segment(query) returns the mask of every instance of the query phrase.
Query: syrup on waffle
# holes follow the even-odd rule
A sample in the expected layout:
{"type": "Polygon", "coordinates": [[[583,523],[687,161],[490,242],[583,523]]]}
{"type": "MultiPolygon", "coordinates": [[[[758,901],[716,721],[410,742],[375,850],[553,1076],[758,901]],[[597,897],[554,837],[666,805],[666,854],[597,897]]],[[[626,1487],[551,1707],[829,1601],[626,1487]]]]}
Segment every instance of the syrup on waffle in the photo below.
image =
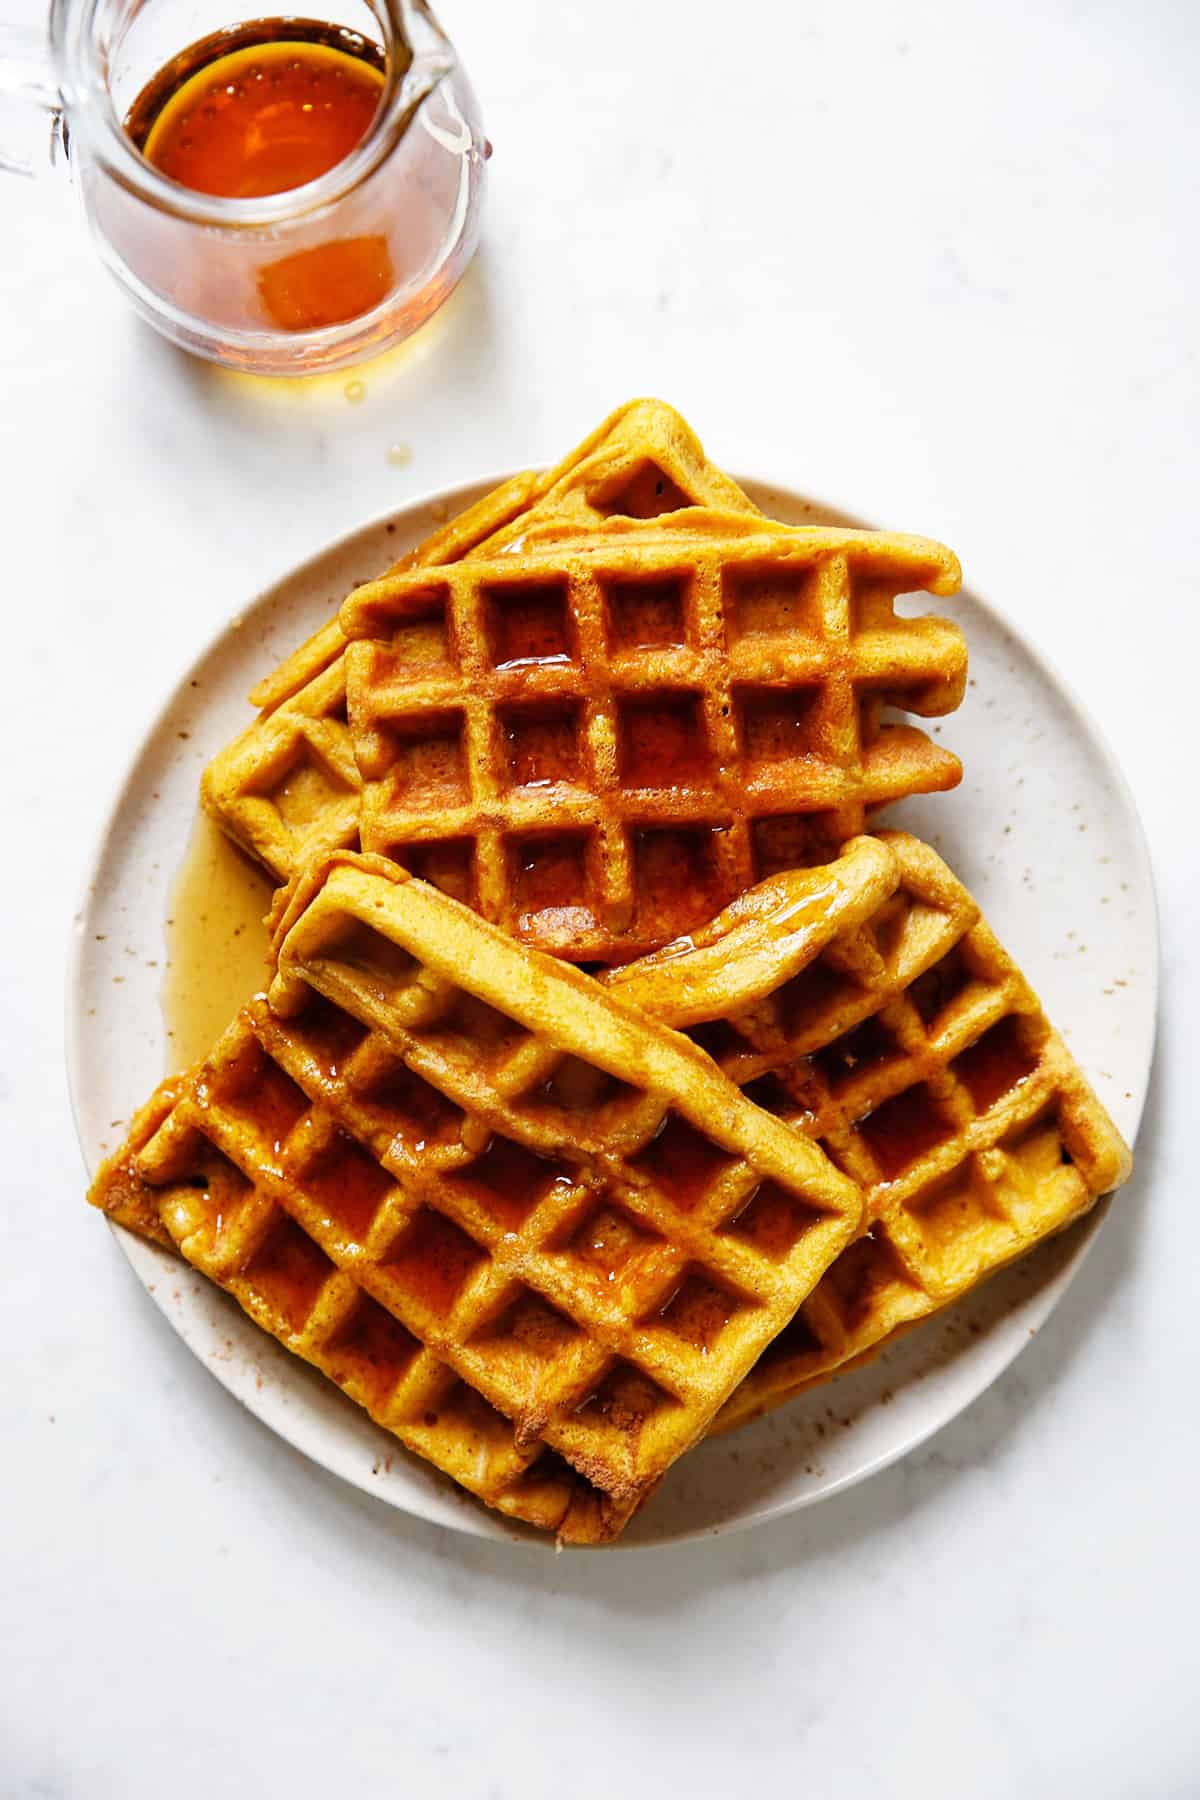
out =
{"type": "Polygon", "coordinates": [[[1128,1177],[1129,1150],[1017,967],[982,918],[972,897],[930,847],[903,833],[886,832],[851,843],[829,869],[789,874],[748,894],[692,941],[609,975],[609,986],[653,1017],[687,1027],[754,1101],[817,1142],[865,1191],[868,1229],[835,1263],[725,1406],[716,1428],[739,1424],[877,1348],[1071,1222],[1128,1177]]]}
{"type": "MultiPolygon", "coordinates": [[[[283,881],[325,849],[356,845],[360,782],[347,724],[343,634],[335,617],[256,688],[250,698],[261,716],[217,755],[204,773],[201,791],[204,806],[230,836],[283,881]]],[[[559,464],[546,472],[518,474],[449,522],[398,563],[395,571],[452,563],[485,550],[490,554],[512,544],[532,521],[555,520],[582,530],[615,514],[645,520],[688,506],[707,505],[758,516],[738,486],[705,458],[701,445],[678,413],[658,400],[635,400],[615,412],[559,464]]]]}
{"type": "Polygon", "coordinates": [[[863,827],[868,810],[895,798],[952,787],[962,777],[958,760],[913,726],[888,721],[888,706],[928,715],[950,712],[963,697],[967,657],[960,629],[941,618],[896,616],[895,596],[918,588],[953,594],[961,576],[953,553],[928,540],[830,527],[786,528],[755,517],[692,508],[647,526],[615,519],[581,536],[568,525],[527,526],[508,551],[386,577],[355,590],[344,604],[350,717],[364,786],[361,842],[455,894],[513,935],[570,960],[617,963],[647,952],[703,923],[754,882],[778,869],[822,860],[863,827]]]}
{"type": "Polygon", "coordinates": [[[587,976],[517,944],[458,903],[389,864],[342,854],[300,879],[279,918],[271,998],[252,1001],[199,1070],[166,1085],[94,1185],[91,1199],[121,1221],[172,1243],[287,1346],[325,1370],[403,1440],[492,1503],[579,1542],[612,1537],[711,1418],[860,1224],[861,1192],[812,1144],[753,1105],[686,1039],[638,1014],[587,976]],[[767,1240],[756,1223],[765,1208],[775,1223],[767,1240]]]}
{"type": "MultiPolygon", "coordinates": [[[[260,1170],[253,1174],[218,1145],[218,1134],[205,1129],[212,1111],[197,1111],[198,1126],[182,1147],[173,1142],[170,1175],[162,1176],[160,1130],[183,1125],[180,1103],[199,1096],[200,1071],[165,1082],[133,1120],[125,1145],[101,1167],[88,1197],[113,1220],[183,1256],[193,1267],[231,1294],[256,1323],[289,1350],[323,1372],[405,1446],[502,1514],[560,1535],[564,1542],[600,1543],[608,1536],[604,1497],[548,1449],[518,1447],[513,1425],[335,1265],[274,1200],[260,1170]],[[257,1227],[264,1216],[272,1225],[258,1242],[257,1227]],[[151,1157],[152,1179],[141,1172],[145,1155],[151,1157]]],[[[271,1059],[255,1034],[255,1023],[271,1026],[260,1000],[240,1013],[202,1068],[223,1112],[231,1072],[243,1081],[235,1112],[222,1119],[221,1140],[234,1121],[249,1150],[254,1122],[282,1095],[291,1099],[298,1118],[305,1098],[282,1062],[271,1059]]],[[[316,1129],[329,1129],[331,1119],[312,1101],[307,1109],[316,1129]]],[[[356,1150],[348,1138],[341,1148],[348,1167],[356,1150]]],[[[305,1040],[290,1038],[299,1053],[305,1040]]]]}

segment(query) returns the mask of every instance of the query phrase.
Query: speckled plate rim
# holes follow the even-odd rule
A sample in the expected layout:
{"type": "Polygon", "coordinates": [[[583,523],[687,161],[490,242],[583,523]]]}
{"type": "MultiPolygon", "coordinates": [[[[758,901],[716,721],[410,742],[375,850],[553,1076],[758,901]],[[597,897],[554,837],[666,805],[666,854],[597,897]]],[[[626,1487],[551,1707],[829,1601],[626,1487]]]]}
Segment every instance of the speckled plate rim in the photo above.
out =
{"type": "MultiPolygon", "coordinates": [[[[113,1234],[138,1278],[178,1335],[230,1393],[293,1447],[361,1490],[418,1517],[468,1534],[544,1548],[551,1540],[483,1508],[444,1477],[407,1454],[327,1382],[268,1339],[225,1298],[166,1252],[114,1226],[113,1234]],[[249,1357],[223,1359],[214,1344],[245,1337],[249,1357]]],[[[923,1384],[925,1404],[895,1415],[895,1427],[851,1464],[781,1496],[745,1499],[717,1516],[670,1521],[672,1491],[722,1444],[752,1446],[754,1434],[766,1434],[759,1462],[781,1457],[780,1425],[801,1401],[688,1456],[618,1543],[620,1549],[659,1547],[751,1527],[831,1497],[899,1460],[956,1417],[999,1377],[1045,1322],[1083,1263],[1109,1208],[1105,1202],[1067,1236],[1036,1255],[1053,1254],[1053,1265],[1028,1293],[1018,1294],[953,1362],[922,1367],[919,1347],[913,1373],[899,1369],[892,1389],[880,1388],[881,1363],[817,1391],[847,1408],[853,1425],[910,1381],[923,1384]],[[862,1411],[848,1393],[868,1387],[862,1411]]],[[[325,563],[357,557],[389,531],[399,533],[392,555],[502,480],[499,474],[422,495],[366,522],[309,555],[238,611],[196,656],[145,731],[103,823],[87,866],[66,969],[66,1062],[71,1103],[85,1164],[93,1172],[102,1153],[86,1128],[83,1100],[90,1051],[84,992],[100,881],[157,744],[185,704],[198,675],[233,630],[278,606],[288,593],[313,581],[325,563]]],[[[960,601],[1014,648],[1053,694],[1110,786],[1135,863],[1143,964],[1122,1104],[1108,1103],[1131,1143],[1140,1123],[1150,1076],[1158,1009],[1158,923],[1149,852],[1130,788],[1107,742],[1068,682],[1028,637],[971,588],[960,601]]],[[[738,475],[739,482],[765,510],[797,520],[860,523],[866,511],[850,512],[781,483],[738,475]]],[[[900,1361],[914,1362],[910,1347],[927,1344],[937,1322],[931,1321],[905,1339],[900,1361]]],[[[978,1292],[996,1294],[1014,1272],[1008,1270],[978,1292]]]]}

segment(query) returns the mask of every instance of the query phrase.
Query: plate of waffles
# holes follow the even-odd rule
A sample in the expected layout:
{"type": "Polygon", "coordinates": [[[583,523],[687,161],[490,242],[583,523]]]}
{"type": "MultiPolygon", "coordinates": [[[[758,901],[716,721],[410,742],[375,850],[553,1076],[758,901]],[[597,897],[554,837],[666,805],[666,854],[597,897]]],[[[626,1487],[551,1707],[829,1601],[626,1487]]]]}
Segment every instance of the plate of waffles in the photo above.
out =
{"type": "Polygon", "coordinates": [[[642,400],[619,409],[560,463],[418,500],[330,545],[247,606],[183,678],[136,755],[103,834],[78,918],[69,983],[68,1070],[93,1201],[164,1316],[226,1388],[282,1436],[343,1479],[410,1513],[477,1535],[562,1545],[654,1545],[737,1529],[827,1497],[904,1454],[968,1405],[1035,1335],[1077,1269],[1129,1167],[1154,1049],[1158,949],[1151,873],[1133,801],[1105,743],[1061,679],[933,540],[876,530],[788,485],[725,475],[669,406],[642,400]]]}

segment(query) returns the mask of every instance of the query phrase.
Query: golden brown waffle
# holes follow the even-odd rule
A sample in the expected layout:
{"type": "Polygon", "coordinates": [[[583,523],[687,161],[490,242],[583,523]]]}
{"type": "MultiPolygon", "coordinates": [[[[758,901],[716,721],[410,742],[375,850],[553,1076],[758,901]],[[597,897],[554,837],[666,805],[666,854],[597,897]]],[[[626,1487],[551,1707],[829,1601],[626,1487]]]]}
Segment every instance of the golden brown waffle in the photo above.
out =
{"type": "MultiPolygon", "coordinates": [[[[261,716],[214,758],[202,780],[203,804],[225,831],[283,881],[322,850],[356,843],[360,780],[347,729],[343,634],[335,618],[300,647],[250,695],[261,716]]],[[[617,513],[644,520],[688,505],[713,505],[758,516],[738,486],[706,460],[698,440],[675,411],[658,400],[636,400],[617,410],[554,469],[517,475],[445,525],[395,566],[399,570],[451,563],[485,548],[490,553],[510,544],[531,520],[558,520],[583,529],[617,513]]]]}
{"type": "Polygon", "coordinates": [[[331,1375],[406,1443],[502,1510],[587,1542],[611,1537],[689,1446],[861,1223],[861,1193],[815,1146],[748,1102],[688,1040],[643,1018],[587,976],[518,945],[456,902],[392,866],[342,855],[300,882],[276,930],[277,972],[269,1000],[251,1001],[204,1066],[164,1089],[94,1185],[91,1199],[125,1224],[173,1240],[187,1260],[227,1288],[268,1331],[331,1375]]]}
{"type": "Polygon", "coordinates": [[[647,527],[616,519],[581,536],[564,527],[525,528],[519,554],[476,556],[449,567],[391,575],[353,591],[340,615],[351,644],[346,660],[356,758],[366,782],[360,824],[363,844],[449,890],[517,937],[575,961],[622,962],[703,924],[736,895],[776,869],[822,860],[863,827],[867,809],[907,795],[952,787],[961,777],[959,761],[914,727],[885,720],[886,706],[939,715],[960,703],[967,661],[962,632],[944,619],[896,617],[894,597],[915,588],[953,594],[961,576],[953,553],[927,540],[829,527],[787,528],[753,517],[691,509],[647,527]]]}
{"type": "MultiPolygon", "coordinates": [[[[618,992],[692,1027],[751,1094],[809,1133],[821,1130],[871,1185],[872,1233],[846,1249],[720,1412],[717,1430],[736,1425],[874,1350],[1074,1218],[1123,1179],[1130,1163],[1124,1145],[969,896],[930,849],[897,833],[857,840],[827,869],[784,875],[743,897],[686,949],[646,959],[608,977],[618,992]],[[934,1098],[976,1115],[904,1173],[893,1194],[878,1176],[887,1162],[872,1134],[899,1149],[876,1115],[925,1076],[934,1098]],[[1006,1029],[1033,1064],[1008,1093],[989,1091],[1013,1064],[1006,1029]],[[896,1034],[890,1064],[872,1053],[890,1030],[896,1034]]],[[[92,1198],[133,1229],[184,1246],[190,1259],[235,1293],[253,1317],[332,1377],[408,1445],[500,1510],[578,1541],[599,1541],[612,1517],[604,1498],[552,1452],[517,1444],[511,1422],[365,1297],[346,1312],[347,1286],[340,1276],[297,1328],[282,1298],[303,1234],[286,1233],[270,1255],[224,1261],[211,1228],[213,1210],[230,1215],[247,1179],[200,1128],[167,1185],[152,1186],[138,1169],[138,1155],[179,1101],[186,1082],[167,1082],[98,1181],[92,1198]]],[[[229,1069],[244,1071],[251,1056],[268,1099],[243,1095],[240,1106],[270,1112],[273,1078],[255,1024],[277,1069],[313,1093],[313,1074],[335,1061],[348,1021],[331,1011],[281,1025],[259,1000],[211,1058],[218,1093],[229,1069]]],[[[610,1273],[630,1244],[609,1228],[592,1241],[596,1269],[610,1273]]],[[[776,1227],[767,1208],[758,1220],[767,1242],[776,1227]]]]}
{"type": "Polygon", "coordinates": [[[1131,1165],[1128,1149],[1018,969],[981,917],[976,902],[930,847],[903,833],[854,841],[829,869],[788,874],[746,896],[690,944],[611,974],[608,986],[654,1017],[692,1028],[692,1034],[756,1103],[816,1141],[865,1190],[868,1231],[841,1255],[721,1412],[718,1430],[741,1422],[879,1347],[895,1331],[915,1324],[1077,1217],[1126,1178],[1131,1165]]]}

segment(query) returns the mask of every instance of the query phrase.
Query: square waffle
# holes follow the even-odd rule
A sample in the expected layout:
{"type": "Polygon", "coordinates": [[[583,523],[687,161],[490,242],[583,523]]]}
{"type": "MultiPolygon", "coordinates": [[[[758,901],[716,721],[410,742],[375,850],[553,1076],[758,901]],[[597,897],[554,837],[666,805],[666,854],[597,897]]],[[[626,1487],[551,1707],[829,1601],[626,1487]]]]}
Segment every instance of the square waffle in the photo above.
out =
{"type": "MultiPolygon", "coordinates": [[[[308,859],[331,848],[356,845],[360,784],[347,724],[343,633],[335,617],[255,689],[250,700],[262,709],[259,718],[218,754],[204,772],[202,802],[223,829],[283,882],[308,859]]],[[[485,549],[490,554],[512,543],[531,521],[554,519],[581,530],[616,514],[645,520],[686,506],[711,505],[758,516],[738,486],[706,460],[698,440],[675,411],[658,400],[636,400],[617,410],[563,461],[548,471],[519,474],[453,519],[397,564],[396,570],[451,563],[485,549]]]]}
{"type": "Polygon", "coordinates": [[[172,1243],[287,1346],[325,1370],[405,1442],[493,1504],[582,1542],[612,1537],[715,1413],[860,1224],[861,1193],[814,1145],[753,1105],[688,1040],[640,1015],[589,977],[515,943],[456,902],[393,866],[342,854],[298,883],[278,924],[271,996],[250,1002],[205,1064],[164,1088],[94,1184],[91,1199],[121,1221],[172,1243]],[[766,1241],[755,1223],[765,1208],[777,1223],[766,1241]]]}
{"type": "Polygon", "coordinates": [[[958,627],[940,618],[896,616],[895,596],[918,588],[953,594],[961,576],[953,553],[928,540],[828,527],[786,528],[755,517],[693,509],[646,526],[615,519],[582,537],[565,528],[527,526],[518,550],[388,576],[355,590],[343,606],[350,717],[364,789],[360,822],[363,847],[396,860],[475,907],[514,936],[571,960],[618,963],[655,949],[706,921],[743,890],[776,869],[823,860],[863,826],[868,809],[894,799],[955,785],[960,763],[914,727],[889,721],[887,707],[938,715],[957,707],[965,687],[966,649],[958,627]]]}
{"type": "Polygon", "coordinates": [[[740,1423],[878,1348],[895,1332],[915,1324],[1077,1217],[1126,1178],[1131,1165],[1128,1149],[1019,970],[980,915],[977,903],[930,847],[903,833],[886,832],[851,844],[831,868],[784,876],[751,893],[687,945],[611,974],[608,985],[654,1018],[685,1026],[756,1103],[818,1143],[865,1191],[867,1232],[842,1253],[721,1412],[718,1429],[740,1423]]]}

